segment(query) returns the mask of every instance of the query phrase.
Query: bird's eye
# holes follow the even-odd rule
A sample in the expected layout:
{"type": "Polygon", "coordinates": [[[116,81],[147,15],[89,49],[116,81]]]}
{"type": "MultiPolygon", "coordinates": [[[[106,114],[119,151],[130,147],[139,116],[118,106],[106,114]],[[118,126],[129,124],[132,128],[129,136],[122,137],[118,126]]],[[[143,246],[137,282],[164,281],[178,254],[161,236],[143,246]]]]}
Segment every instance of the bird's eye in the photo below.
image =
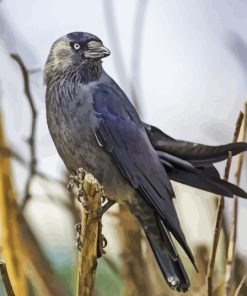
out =
{"type": "Polygon", "coordinates": [[[74,43],[73,46],[75,50],[79,50],[81,48],[80,44],[76,43],[74,43]]]}

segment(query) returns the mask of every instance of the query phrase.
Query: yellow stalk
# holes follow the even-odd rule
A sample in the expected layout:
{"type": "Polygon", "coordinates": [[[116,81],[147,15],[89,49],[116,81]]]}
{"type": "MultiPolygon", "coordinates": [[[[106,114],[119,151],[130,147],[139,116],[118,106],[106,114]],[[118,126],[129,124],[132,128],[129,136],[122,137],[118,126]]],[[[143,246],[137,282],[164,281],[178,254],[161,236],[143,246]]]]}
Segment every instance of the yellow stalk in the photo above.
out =
{"type": "MultiPolygon", "coordinates": [[[[10,157],[0,154],[0,225],[2,237],[2,255],[8,269],[9,276],[16,296],[23,296],[27,295],[27,284],[26,277],[22,268],[23,256],[21,250],[21,243],[19,235],[20,233],[20,228],[17,209],[17,203],[15,194],[12,182],[12,178],[10,162],[10,157]]],[[[4,137],[3,125],[1,113],[0,114],[0,147],[7,147],[6,141],[4,137]]]]}

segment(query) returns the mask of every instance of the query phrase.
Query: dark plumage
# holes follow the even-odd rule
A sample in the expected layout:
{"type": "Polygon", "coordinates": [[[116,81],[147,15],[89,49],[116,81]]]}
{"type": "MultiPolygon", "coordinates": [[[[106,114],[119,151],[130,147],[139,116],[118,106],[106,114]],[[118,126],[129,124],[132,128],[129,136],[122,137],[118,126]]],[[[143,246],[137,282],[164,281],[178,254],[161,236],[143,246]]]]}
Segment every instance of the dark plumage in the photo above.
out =
{"type": "Polygon", "coordinates": [[[232,151],[233,155],[247,150],[247,143],[241,143],[215,147],[174,140],[156,128],[146,124],[141,121],[135,109],[119,86],[106,74],[102,67],[101,59],[111,53],[103,45],[100,39],[91,34],[76,32],[67,35],[57,40],[53,45],[48,57],[44,73],[44,80],[47,86],[46,97],[47,119],[49,130],[59,153],[68,169],[74,171],[81,167],[92,173],[103,185],[106,195],[114,200],[125,203],[136,218],[144,231],[166,280],[170,287],[179,291],[186,291],[190,284],[188,277],[171,238],[171,233],[182,247],[194,265],[194,259],[183,233],[172,201],[174,194],[171,184],[170,179],[212,192],[229,196],[237,195],[246,198],[247,194],[238,187],[220,179],[219,174],[212,164],[226,158],[228,150],[232,151]]]}

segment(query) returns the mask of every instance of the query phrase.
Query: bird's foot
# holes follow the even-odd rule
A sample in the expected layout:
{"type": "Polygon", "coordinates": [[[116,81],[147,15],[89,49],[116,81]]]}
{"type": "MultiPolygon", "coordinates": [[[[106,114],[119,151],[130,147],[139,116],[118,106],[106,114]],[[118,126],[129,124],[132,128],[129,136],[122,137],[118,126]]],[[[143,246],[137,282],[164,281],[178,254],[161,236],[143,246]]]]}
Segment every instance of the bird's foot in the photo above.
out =
{"type": "MultiPolygon", "coordinates": [[[[99,224],[99,233],[97,245],[97,257],[99,258],[106,253],[105,250],[104,250],[107,245],[107,240],[103,234],[101,233],[102,231],[102,225],[100,221],[99,224]]],[[[75,226],[76,234],[76,246],[78,251],[81,252],[82,246],[81,235],[82,229],[82,225],[81,223],[77,223],[75,226]]]]}
{"type": "Polygon", "coordinates": [[[77,186],[78,190],[77,191],[77,197],[78,201],[82,203],[83,206],[86,206],[85,196],[84,187],[83,189],[84,178],[86,174],[86,172],[83,168],[79,168],[76,172],[76,174],[75,175],[71,175],[69,176],[68,191],[71,192],[74,187],[77,186]]]}

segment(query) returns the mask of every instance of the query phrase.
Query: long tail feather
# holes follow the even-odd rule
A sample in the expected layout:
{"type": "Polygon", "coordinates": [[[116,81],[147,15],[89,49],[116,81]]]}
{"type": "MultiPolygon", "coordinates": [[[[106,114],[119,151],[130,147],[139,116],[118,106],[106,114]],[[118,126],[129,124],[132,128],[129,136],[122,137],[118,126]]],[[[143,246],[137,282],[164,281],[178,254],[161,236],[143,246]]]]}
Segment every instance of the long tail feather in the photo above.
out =
{"type": "MultiPolygon", "coordinates": [[[[129,209],[134,215],[137,219],[140,225],[143,229],[149,242],[157,262],[168,285],[173,289],[180,292],[186,292],[190,286],[190,282],[181,260],[174,244],[170,233],[165,223],[161,219],[159,214],[143,200],[138,198],[134,204],[127,202],[126,203],[129,209]],[[136,206],[138,203],[138,207],[136,206]]],[[[190,255],[191,261],[197,270],[195,264],[193,255],[190,255]]],[[[184,237],[183,244],[187,244],[184,237]]],[[[181,244],[183,242],[177,241],[181,244]]]]}
{"type": "Polygon", "coordinates": [[[229,197],[233,197],[233,195],[235,195],[246,199],[247,197],[247,193],[243,190],[237,186],[221,179],[213,178],[215,177],[209,178],[202,177],[200,174],[195,174],[183,171],[176,170],[172,170],[169,174],[170,179],[174,181],[200,189],[216,194],[225,196],[229,197]]]}
{"type": "Polygon", "coordinates": [[[207,164],[211,164],[217,162],[222,161],[226,159],[228,155],[228,151],[231,151],[233,156],[247,150],[247,143],[243,142],[233,143],[217,146],[212,146],[194,143],[186,141],[175,140],[171,137],[167,135],[157,128],[150,125],[145,124],[146,131],[153,146],[156,150],[162,151],[182,159],[185,160],[190,161],[191,164],[198,166],[207,164]]]}
{"type": "Polygon", "coordinates": [[[161,246],[160,246],[152,235],[148,234],[147,233],[147,238],[149,242],[158,264],[168,285],[173,289],[175,289],[179,292],[185,292],[189,289],[190,283],[187,274],[181,261],[179,257],[175,260],[170,257],[168,253],[162,250],[161,246]]]}

